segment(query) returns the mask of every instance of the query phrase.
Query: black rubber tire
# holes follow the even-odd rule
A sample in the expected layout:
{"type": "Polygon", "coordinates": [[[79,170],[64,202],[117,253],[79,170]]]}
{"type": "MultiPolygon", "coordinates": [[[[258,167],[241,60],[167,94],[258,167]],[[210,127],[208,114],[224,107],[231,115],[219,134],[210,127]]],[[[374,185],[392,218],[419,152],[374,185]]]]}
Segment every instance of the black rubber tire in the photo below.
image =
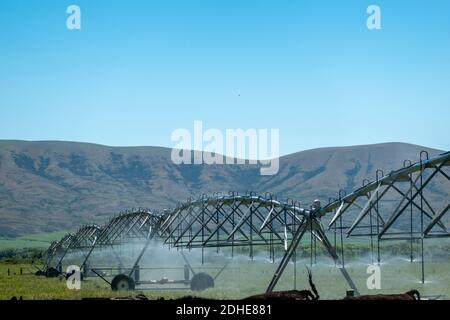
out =
{"type": "Polygon", "coordinates": [[[45,276],[49,278],[54,278],[59,276],[60,274],[60,272],[55,268],[51,267],[47,269],[45,273],[45,276]]]}
{"type": "Polygon", "coordinates": [[[214,286],[214,279],[209,275],[205,273],[196,273],[192,278],[190,283],[190,287],[192,291],[201,291],[205,290],[209,288],[213,288],[214,286]]]}
{"type": "MultiPolygon", "coordinates": [[[[68,273],[66,273],[65,277],[67,281],[71,275],[74,274],[75,271],[73,270],[72,272],[68,273]]],[[[84,280],[84,276],[83,272],[80,272],[80,280],[82,281],[84,280]]]]}
{"type": "Polygon", "coordinates": [[[38,276],[45,276],[46,275],[44,271],[40,270],[36,271],[35,275],[38,276]]]}
{"type": "Polygon", "coordinates": [[[114,291],[127,291],[134,290],[135,288],[135,280],[130,277],[124,274],[120,274],[116,276],[112,279],[111,285],[111,289],[114,291]]]}

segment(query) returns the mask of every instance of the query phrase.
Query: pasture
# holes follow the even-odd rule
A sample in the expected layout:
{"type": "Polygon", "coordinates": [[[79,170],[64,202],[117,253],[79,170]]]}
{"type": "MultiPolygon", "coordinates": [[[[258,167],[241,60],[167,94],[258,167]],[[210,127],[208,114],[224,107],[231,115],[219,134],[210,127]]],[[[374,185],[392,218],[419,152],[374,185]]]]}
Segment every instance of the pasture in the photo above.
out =
{"type": "MultiPolygon", "coordinates": [[[[275,271],[276,265],[265,259],[256,259],[252,261],[242,257],[233,260],[216,280],[215,287],[202,292],[159,290],[137,290],[133,292],[113,292],[107,283],[100,279],[91,277],[82,282],[81,290],[68,290],[64,277],[56,278],[46,278],[33,275],[36,270],[31,264],[0,264],[0,299],[9,299],[13,296],[21,296],[25,299],[74,299],[125,296],[143,293],[150,299],[156,299],[162,297],[166,299],[173,299],[188,295],[219,299],[238,299],[264,292],[269,281],[275,271]],[[20,276],[20,267],[24,274],[20,276]],[[6,273],[10,268],[10,276],[6,273]]],[[[361,259],[348,262],[347,269],[362,294],[391,293],[398,293],[405,292],[413,288],[419,290],[423,296],[439,296],[445,298],[450,296],[450,263],[443,261],[429,261],[426,265],[426,284],[420,284],[420,263],[416,262],[412,263],[403,258],[391,258],[385,260],[381,265],[381,290],[367,290],[366,282],[368,275],[366,271],[370,261],[361,259]]],[[[313,279],[319,292],[321,299],[341,299],[348,288],[339,271],[331,260],[321,259],[312,267],[313,279]]],[[[303,260],[297,262],[296,271],[296,289],[309,289],[305,265],[310,262],[303,260]]],[[[289,290],[294,288],[294,264],[290,263],[276,290],[289,290]]],[[[170,275],[169,271],[159,270],[159,276],[170,275]]],[[[141,277],[152,276],[143,271],[141,277]]],[[[201,266],[193,266],[198,271],[202,271],[201,266]]],[[[210,270],[210,266],[204,265],[205,271],[210,270]]],[[[164,289],[164,285],[158,287],[164,289]]]]}

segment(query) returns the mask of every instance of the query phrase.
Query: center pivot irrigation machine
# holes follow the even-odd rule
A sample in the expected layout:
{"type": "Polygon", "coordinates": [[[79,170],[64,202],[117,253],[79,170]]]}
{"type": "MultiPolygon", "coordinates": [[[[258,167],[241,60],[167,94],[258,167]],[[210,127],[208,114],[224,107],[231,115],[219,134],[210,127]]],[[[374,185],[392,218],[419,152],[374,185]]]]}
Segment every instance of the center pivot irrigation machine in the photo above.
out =
{"type": "Polygon", "coordinates": [[[255,246],[264,246],[268,249],[271,260],[275,261],[275,251],[282,247],[284,254],[267,287],[267,292],[272,292],[288,264],[293,258],[302,239],[309,233],[311,237],[311,249],[318,242],[322,244],[341,272],[349,287],[358,295],[358,291],[345,267],[345,254],[344,235],[370,238],[372,257],[376,257],[377,263],[381,261],[380,242],[390,240],[406,240],[411,242],[411,263],[414,257],[413,243],[418,240],[421,245],[422,282],[425,281],[424,239],[450,236],[442,218],[450,209],[449,192],[439,192],[441,188],[450,190],[450,151],[431,158],[423,151],[417,164],[406,160],[401,168],[386,174],[378,170],[374,181],[365,180],[362,187],[348,194],[341,190],[337,199],[330,199],[328,204],[324,206],[317,200],[308,208],[302,208],[299,203],[291,200],[280,202],[270,195],[260,196],[250,193],[243,195],[232,193],[225,195],[203,196],[197,200],[191,200],[163,213],[140,209],[127,212],[113,218],[105,226],[87,225],[51,244],[47,251],[47,259],[43,270],[37,273],[52,276],[61,275],[64,259],[70,253],[78,253],[84,276],[96,275],[110,283],[113,290],[132,289],[139,285],[168,284],[179,284],[188,286],[193,290],[203,290],[214,286],[214,281],[227,266],[222,266],[214,277],[204,272],[196,273],[181,249],[179,251],[185,263],[183,268],[184,278],[177,280],[141,280],[140,263],[151,243],[158,243],[160,247],[201,250],[202,265],[204,257],[203,253],[206,248],[230,248],[232,258],[236,247],[246,247],[252,259],[255,246]],[[125,268],[118,257],[119,268],[110,268],[108,275],[103,269],[91,267],[89,261],[94,251],[139,243],[140,248],[132,265],[125,268]],[[328,218],[328,232],[321,222],[328,218]],[[332,241],[326,234],[332,233],[332,241]]]}

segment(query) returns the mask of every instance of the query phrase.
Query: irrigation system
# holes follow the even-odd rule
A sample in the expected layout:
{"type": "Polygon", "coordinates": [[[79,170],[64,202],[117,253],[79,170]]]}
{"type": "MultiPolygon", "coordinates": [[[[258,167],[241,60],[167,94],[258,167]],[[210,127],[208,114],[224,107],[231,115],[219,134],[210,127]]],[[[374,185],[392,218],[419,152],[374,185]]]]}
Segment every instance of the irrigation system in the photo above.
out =
{"type": "MultiPolygon", "coordinates": [[[[124,270],[118,256],[120,267],[111,284],[114,289],[130,289],[137,285],[151,283],[140,280],[139,265],[152,241],[158,241],[162,246],[179,249],[186,263],[183,278],[175,283],[191,283],[191,289],[204,289],[213,285],[213,278],[205,273],[195,273],[181,249],[199,249],[203,253],[206,248],[230,248],[232,257],[236,247],[246,247],[252,259],[255,247],[262,246],[269,251],[270,257],[275,262],[275,252],[282,250],[283,255],[267,287],[267,292],[273,291],[290,261],[294,260],[299,244],[308,234],[311,238],[311,256],[317,243],[322,244],[341,272],[349,287],[358,295],[357,289],[345,267],[345,239],[349,237],[365,237],[370,239],[372,256],[379,264],[381,260],[380,242],[392,240],[408,240],[411,245],[411,262],[414,258],[413,243],[419,243],[422,269],[422,283],[425,279],[424,240],[432,238],[450,237],[443,218],[450,210],[450,172],[450,151],[431,158],[423,150],[417,163],[406,160],[400,169],[388,173],[378,170],[373,181],[365,180],[360,188],[349,194],[341,190],[336,198],[330,199],[326,205],[317,200],[307,208],[292,200],[281,202],[269,193],[263,196],[252,193],[241,195],[232,192],[227,195],[216,194],[185,202],[172,209],[161,212],[144,209],[134,209],[111,218],[104,226],[87,225],[51,244],[47,251],[47,258],[42,274],[62,273],[62,264],[67,255],[74,252],[81,254],[81,267],[86,276],[90,271],[106,280],[100,271],[89,267],[89,259],[94,251],[138,242],[142,246],[132,266],[124,270]],[[327,233],[332,235],[332,239],[327,238],[327,233]]],[[[224,265],[216,276],[224,270],[224,265]]]]}

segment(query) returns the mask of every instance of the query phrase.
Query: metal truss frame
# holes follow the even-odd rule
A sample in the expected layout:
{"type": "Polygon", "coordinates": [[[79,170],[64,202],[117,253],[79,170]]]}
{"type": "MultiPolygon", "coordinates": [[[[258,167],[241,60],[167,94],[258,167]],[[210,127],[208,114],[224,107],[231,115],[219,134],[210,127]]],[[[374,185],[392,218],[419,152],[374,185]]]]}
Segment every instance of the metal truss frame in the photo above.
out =
{"type": "Polygon", "coordinates": [[[385,175],[379,169],[376,174],[376,179],[372,182],[365,180],[362,187],[347,195],[341,189],[338,199],[332,201],[318,211],[317,216],[320,218],[328,214],[333,213],[328,229],[334,229],[335,237],[337,232],[345,233],[347,238],[352,236],[371,237],[372,251],[374,250],[374,236],[377,243],[377,260],[380,264],[380,241],[391,240],[410,240],[411,263],[414,257],[413,250],[413,242],[419,240],[421,245],[422,281],[425,282],[424,242],[425,238],[435,238],[450,237],[450,233],[442,220],[446,213],[450,211],[450,197],[443,199],[444,206],[438,210],[433,207],[432,203],[423,192],[438,176],[450,183],[450,175],[445,172],[445,168],[450,166],[450,151],[429,159],[428,152],[422,151],[420,155],[420,161],[413,163],[409,160],[405,160],[402,168],[385,175]],[[359,212],[348,225],[343,224],[343,218],[351,209],[355,209],[359,212]],[[398,203],[391,210],[381,209],[381,202],[386,201],[392,201],[393,196],[398,203]],[[395,223],[402,217],[409,219],[409,229],[395,227],[395,223]],[[420,229],[415,231],[414,219],[420,219],[420,229]]]}
{"type": "MultiPolygon", "coordinates": [[[[344,231],[347,236],[361,236],[370,237],[373,251],[375,238],[377,243],[378,261],[380,263],[380,241],[385,240],[405,239],[411,241],[411,257],[413,240],[421,240],[422,256],[424,238],[450,237],[442,218],[450,211],[450,199],[446,199],[443,208],[436,210],[424,194],[425,189],[438,175],[450,181],[450,176],[444,169],[450,166],[450,152],[444,153],[430,159],[427,152],[422,152],[418,163],[405,161],[402,168],[385,175],[382,171],[378,170],[374,181],[365,180],[362,187],[347,195],[344,191],[339,191],[339,198],[322,207],[316,202],[308,209],[302,208],[299,203],[291,200],[280,202],[271,195],[259,196],[253,193],[242,195],[231,193],[227,195],[216,194],[210,197],[203,196],[196,200],[190,199],[171,210],[167,210],[162,214],[140,209],[124,213],[111,219],[104,227],[86,226],[79,229],[75,235],[70,234],[50,246],[46,266],[50,265],[54,256],[62,253],[61,262],[69,250],[89,250],[81,266],[85,266],[94,249],[135,242],[144,244],[130,272],[130,277],[138,265],[153,238],[157,238],[170,247],[185,249],[204,248],[223,248],[230,247],[233,256],[233,248],[241,246],[250,247],[250,258],[253,258],[253,246],[268,246],[272,260],[276,246],[283,246],[285,253],[266,291],[272,291],[295,253],[299,244],[308,231],[311,235],[311,247],[319,241],[338,266],[349,286],[357,293],[357,289],[345,268],[344,249],[344,231]],[[329,241],[320,220],[331,213],[333,213],[328,228],[334,230],[334,245],[329,241]],[[411,226],[409,230],[394,230],[396,221],[409,213],[411,226]],[[392,212],[388,213],[380,207],[381,202],[393,196],[399,201],[392,212]],[[420,232],[413,229],[413,209],[420,212],[420,232]],[[345,225],[344,217],[355,208],[359,212],[349,225],[345,225]],[[339,257],[337,253],[337,232],[341,235],[341,252],[339,257]],[[369,225],[363,225],[369,219],[369,225]],[[425,225],[426,218],[430,222],[425,225]]],[[[422,257],[422,279],[424,282],[424,261],[422,257]]]]}

